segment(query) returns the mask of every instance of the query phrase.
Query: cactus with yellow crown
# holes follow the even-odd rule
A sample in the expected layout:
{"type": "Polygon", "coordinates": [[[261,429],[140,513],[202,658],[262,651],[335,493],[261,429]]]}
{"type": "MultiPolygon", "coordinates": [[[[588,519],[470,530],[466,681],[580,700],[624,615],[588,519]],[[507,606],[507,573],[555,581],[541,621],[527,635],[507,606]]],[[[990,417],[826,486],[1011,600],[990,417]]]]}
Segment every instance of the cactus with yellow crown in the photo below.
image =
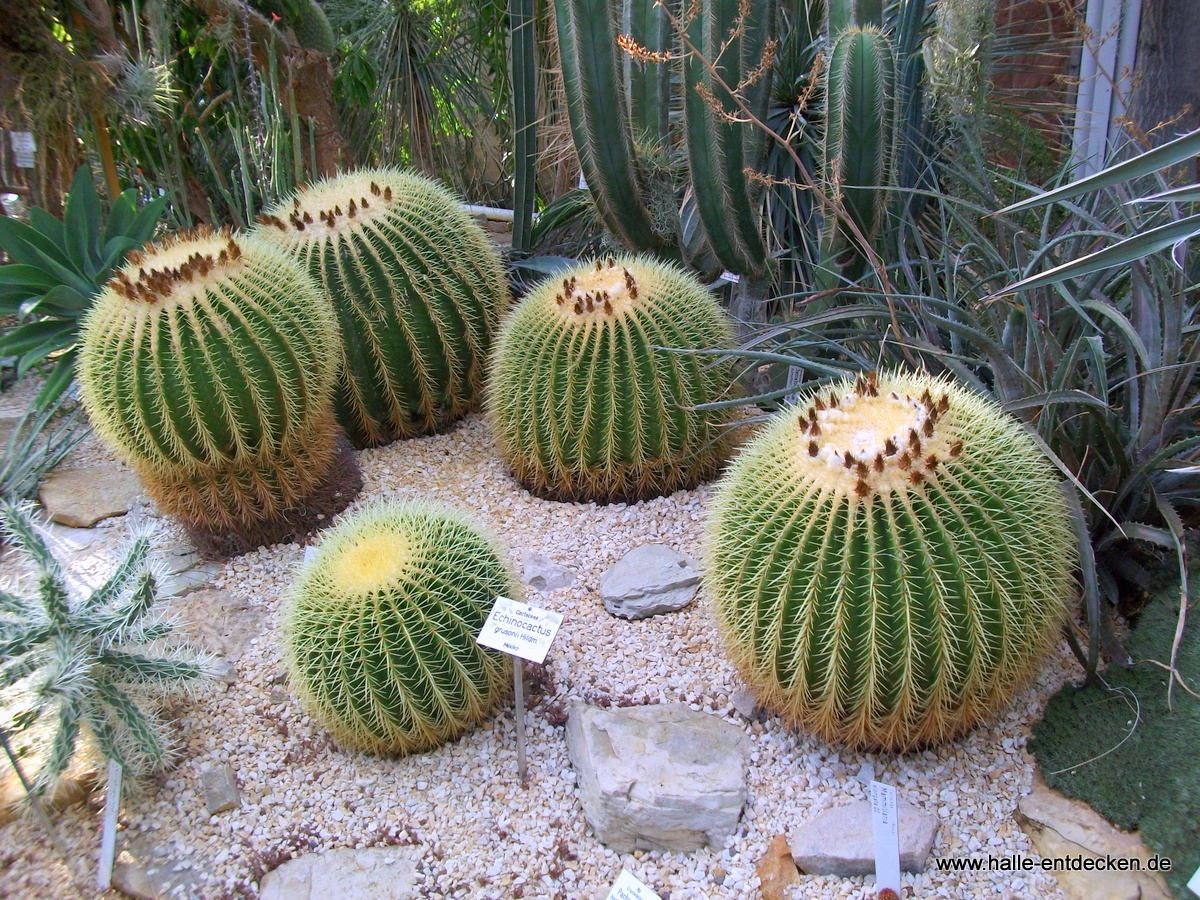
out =
{"type": "Polygon", "coordinates": [[[724,346],[732,340],[729,322],[706,288],[678,267],[643,257],[625,255],[578,265],[532,290],[503,323],[492,360],[487,410],[500,453],[521,484],[539,496],[568,501],[632,501],[690,487],[714,475],[726,459],[730,445],[727,411],[692,408],[724,398],[730,386],[728,369],[713,365],[712,357],[688,352],[724,346]]]}
{"type": "Polygon", "coordinates": [[[429,749],[455,737],[496,708],[508,696],[512,665],[507,655],[475,643],[497,595],[520,599],[515,572],[493,539],[460,513],[431,504],[386,502],[357,510],[323,535],[286,598],[282,614],[283,653],[290,683],[304,705],[345,747],[383,754],[401,754],[429,749]]]}
{"type": "Polygon", "coordinates": [[[161,507],[193,530],[218,542],[228,532],[235,551],[301,534],[351,500],[355,489],[329,494],[338,453],[331,401],[336,372],[336,322],[326,294],[286,254],[257,240],[208,228],[179,234],[131,255],[96,299],[83,324],[78,375],[83,401],[98,435],[132,466],[161,507]]]}
{"type": "Polygon", "coordinates": [[[1035,675],[1055,641],[1074,589],[1075,539],[1055,469],[1029,435],[995,404],[945,379],[901,372],[877,377],[873,373],[806,395],[750,443],[718,486],[706,531],[705,584],[732,660],[765,707],[826,739],[892,752],[950,740],[992,715],[1035,675]]]}
{"type": "Polygon", "coordinates": [[[338,420],[356,447],[373,446],[442,430],[478,404],[491,339],[509,294],[498,250],[450,192],[423,176],[386,168],[350,173],[313,184],[259,216],[257,234],[291,254],[331,295],[340,325],[342,375],[335,401],[338,420]]]}

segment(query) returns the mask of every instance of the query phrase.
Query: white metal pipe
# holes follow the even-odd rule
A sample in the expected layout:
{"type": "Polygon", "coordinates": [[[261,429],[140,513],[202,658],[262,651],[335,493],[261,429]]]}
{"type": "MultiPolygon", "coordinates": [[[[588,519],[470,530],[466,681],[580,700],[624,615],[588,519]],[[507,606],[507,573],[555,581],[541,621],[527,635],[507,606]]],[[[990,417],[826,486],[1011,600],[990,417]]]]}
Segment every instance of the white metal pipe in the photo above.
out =
{"type": "Polygon", "coordinates": [[[462,204],[462,208],[469,214],[473,216],[482,216],[491,221],[513,222],[514,218],[513,210],[486,206],[462,204]]]}

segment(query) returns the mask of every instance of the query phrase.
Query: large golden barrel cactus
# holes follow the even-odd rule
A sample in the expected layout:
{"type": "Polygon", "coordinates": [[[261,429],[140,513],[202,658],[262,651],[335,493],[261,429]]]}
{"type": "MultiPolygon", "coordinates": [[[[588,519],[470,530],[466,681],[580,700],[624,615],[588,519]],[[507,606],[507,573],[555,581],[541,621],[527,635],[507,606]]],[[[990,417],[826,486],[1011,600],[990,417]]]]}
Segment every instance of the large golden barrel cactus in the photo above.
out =
{"type": "Polygon", "coordinates": [[[1054,642],[1074,587],[1075,539],[1054,468],[1020,425],[991,402],[945,379],[900,373],[851,379],[809,395],[785,412],[744,449],[718,487],[707,527],[705,583],[732,659],[763,704],[798,725],[831,740],[893,751],[949,740],[990,716],[1035,674],[1054,642]]]}
{"type": "Polygon", "coordinates": [[[249,544],[287,536],[289,517],[328,484],[337,454],[331,398],[336,374],[336,324],[328,297],[287,254],[253,239],[205,228],[176,235],[131,256],[96,299],[83,324],[78,375],[83,401],[98,434],[139,473],[146,488],[165,510],[200,531],[246,534],[249,544]]]}
{"type": "Polygon", "coordinates": [[[537,494],[562,501],[631,501],[693,486],[717,472],[729,452],[728,412],[692,408],[724,398],[731,385],[728,369],[712,365],[712,357],[684,352],[722,347],[732,340],[731,324],[709,292],[693,277],[677,267],[644,257],[625,255],[578,265],[532,290],[504,321],[492,359],[487,404],[491,426],[502,456],[522,485],[537,494]]]}
{"type": "Polygon", "coordinates": [[[472,409],[479,400],[488,350],[509,293],[498,250],[448,190],[420,175],[391,169],[369,169],[314,183],[260,216],[257,234],[294,256],[331,295],[340,325],[342,374],[335,402],[338,420],[356,446],[377,446],[393,440],[437,432],[472,409]]]}

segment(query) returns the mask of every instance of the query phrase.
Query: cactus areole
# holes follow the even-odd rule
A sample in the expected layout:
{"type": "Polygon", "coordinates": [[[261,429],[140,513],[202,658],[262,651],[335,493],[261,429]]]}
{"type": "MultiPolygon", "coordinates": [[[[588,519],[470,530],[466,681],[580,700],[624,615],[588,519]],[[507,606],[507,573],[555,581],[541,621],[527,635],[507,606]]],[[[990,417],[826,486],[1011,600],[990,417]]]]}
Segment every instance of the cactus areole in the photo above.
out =
{"type": "Polygon", "coordinates": [[[726,411],[698,411],[691,407],[723,399],[730,383],[727,370],[711,365],[711,357],[672,351],[700,350],[726,345],[732,337],[727,318],[705,288],[679,268],[643,257],[620,256],[583,264],[543,283],[524,298],[503,324],[493,357],[489,386],[488,412],[501,454],[523,486],[537,494],[556,500],[609,502],[637,500],[692,486],[717,472],[729,450],[726,411]]]}
{"type": "Polygon", "coordinates": [[[326,486],[337,454],[331,400],[336,371],[336,323],[326,295],[287,255],[256,240],[208,229],[184,232],[130,256],[98,296],[83,325],[79,374],[83,400],[97,433],[133,466],[156,501],[192,529],[256,533],[263,523],[286,516],[326,486]]]}
{"type": "Polygon", "coordinates": [[[732,659],[765,706],[822,737],[868,748],[898,751],[951,739],[991,715],[1034,675],[1054,642],[1074,587],[1075,543],[1064,500],[1051,464],[1018,423],[990,402],[943,379],[901,373],[877,377],[873,373],[813,393],[779,417],[744,450],[718,488],[706,538],[706,581],[732,659]]]}
{"type": "Polygon", "coordinates": [[[290,591],[282,612],[283,651],[292,686],[304,704],[344,746],[384,754],[402,754],[431,748],[456,737],[503,702],[510,687],[511,664],[508,656],[475,643],[496,596],[520,597],[515,574],[492,539],[458,512],[428,504],[383,502],[357,510],[325,533],[290,591]]]}
{"type": "Polygon", "coordinates": [[[471,410],[479,402],[487,352],[509,293],[498,251],[449,191],[423,176],[392,169],[372,169],[317,182],[259,216],[257,234],[294,256],[330,294],[340,324],[342,374],[335,401],[338,420],[355,446],[380,446],[396,439],[436,433],[471,410]]]}

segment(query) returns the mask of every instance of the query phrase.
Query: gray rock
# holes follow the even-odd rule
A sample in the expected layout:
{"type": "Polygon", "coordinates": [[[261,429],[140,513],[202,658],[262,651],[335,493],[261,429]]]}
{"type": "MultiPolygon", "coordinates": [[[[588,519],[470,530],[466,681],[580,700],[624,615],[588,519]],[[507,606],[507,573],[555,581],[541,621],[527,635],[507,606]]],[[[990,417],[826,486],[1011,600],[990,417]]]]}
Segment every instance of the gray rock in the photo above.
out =
{"type": "Polygon", "coordinates": [[[540,592],[547,593],[567,587],[574,583],[576,576],[572,570],[554,563],[542,554],[526,549],[522,555],[522,579],[525,584],[540,592]]]}
{"type": "Polygon", "coordinates": [[[637,619],[677,610],[691,602],[699,588],[700,572],[693,561],[664,545],[650,544],[635,548],[601,576],[600,591],[606,610],[611,614],[630,619],[637,619]]]}
{"type": "Polygon", "coordinates": [[[71,527],[86,528],[105,518],[125,515],[142,492],[141,484],[132,470],[115,462],[83,468],[59,468],[52,472],[42,486],[39,499],[53,521],[71,527]]]}
{"type": "MultiPolygon", "coordinates": [[[[815,875],[834,875],[844,877],[873,874],[875,870],[874,845],[870,802],[865,800],[825,811],[790,833],[791,856],[803,872],[815,875]]],[[[901,870],[911,872],[924,872],[938,826],[938,819],[903,800],[897,800],[901,870]]]]}
{"type": "Polygon", "coordinates": [[[710,714],[693,711],[682,703],[620,709],[601,709],[574,702],[571,707],[566,732],[568,751],[576,772],[585,817],[598,839],[612,850],[624,853],[640,849],[688,852],[709,845],[719,847],[735,829],[747,796],[747,738],[738,728],[710,714]]]}
{"type": "Polygon", "coordinates": [[[235,774],[229,763],[218,767],[206,769],[201,772],[203,796],[209,814],[214,815],[239,808],[241,802],[235,774]]]}
{"type": "Polygon", "coordinates": [[[407,848],[384,847],[367,849],[343,849],[303,855],[285,863],[265,876],[261,884],[260,900],[392,900],[408,900],[417,896],[415,885],[417,866],[413,851],[407,848]]]}
{"type": "Polygon", "coordinates": [[[190,544],[180,544],[160,549],[156,554],[160,562],[159,566],[158,595],[163,598],[170,598],[184,596],[190,593],[210,587],[223,569],[222,564],[204,560],[190,544]]]}
{"type": "MultiPolygon", "coordinates": [[[[181,597],[171,597],[166,604],[166,611],[180,621],[177,633],[194,641],[208,650],[220,656],[228,663],[236,663],[242,656],[250,640],[264,633],[265,629],[262,620],[262,610],[224,590],[204,588],[181,597]]],[[[233,676],[236,681],[236,671],[233,676]]]]}
{"type": "Polygon", "coordinates": [[[175,862],[171,851],[161,848],[132,845],[122,850],[115,862],[112,875],[112,887],[135,900],[176,900],[198,896],[201,882],[200,874],[189,867],[175,862]]]}
{"type": "Polygon", "coordinates": [[[753,691],[745,686],[736,689],[731,696],[730,701],[736,711],[749,721],[762,720],[762,710],[753,691]]]}

